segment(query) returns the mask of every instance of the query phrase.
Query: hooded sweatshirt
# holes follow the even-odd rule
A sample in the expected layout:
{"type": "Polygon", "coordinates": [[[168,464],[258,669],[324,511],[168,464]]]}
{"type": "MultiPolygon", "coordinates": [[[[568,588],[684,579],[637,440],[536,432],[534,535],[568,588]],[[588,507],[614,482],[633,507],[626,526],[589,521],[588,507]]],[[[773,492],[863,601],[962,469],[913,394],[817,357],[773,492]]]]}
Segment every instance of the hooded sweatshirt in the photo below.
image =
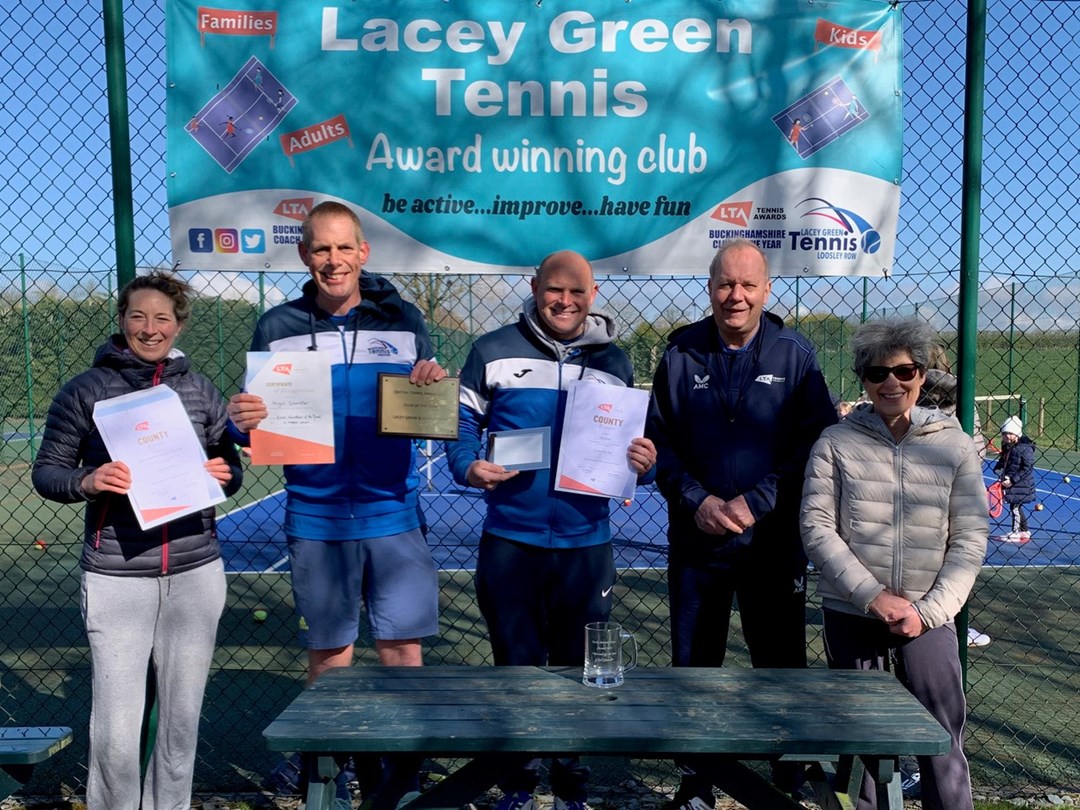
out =
{"type": "Polygon", "coordinates": [[[500,537],[535,546],[551,548],[580,548],[610,541],[608,498],[554,491],[552,476],[557,467],[567,386],[571,380],[590,380],[610,385],[633,386],[632,366],[624,352],[613,343],[615,332],[613,319],[596,309],[586,318],[584,334],[565,343],[551,338],[541,328],[535,300],[528,298],[518,322],[503,327],[477,339],[461,371],[460,440],[447,443],[447,453],[455,482],[466,487],[468,465],[481,457],[481,437],[484,430],[499,431],[550,426],[552,455],[549,469],[522,471],[484,495],[488,506],[483,530],[500,537]]]}
{"type": "MultiPolygon", "coordinates": [[[[395,287],[383,277],[365,272],[360,275],[361,302],[344,316],[337,319],[316,304],[317,287],[312,280],[304,285],[302,297],[271,309],[260,318],[252,338],[251,351],[317,351],[331,353],[333,411],[335,438],[335,464],[284,466],[287,495],[285,529],[287,535],[312,540],[354,540],[393,535],[417,528],[422,522],[418,496],[419,486],[412,439],[376,435],[378,373],[408,374],[418,359],[434,357],[428,330],[417,307],[402,300],[395,287]]],[[[247,435],[235,430],[237,439],[247,444],[247,435]]]]}

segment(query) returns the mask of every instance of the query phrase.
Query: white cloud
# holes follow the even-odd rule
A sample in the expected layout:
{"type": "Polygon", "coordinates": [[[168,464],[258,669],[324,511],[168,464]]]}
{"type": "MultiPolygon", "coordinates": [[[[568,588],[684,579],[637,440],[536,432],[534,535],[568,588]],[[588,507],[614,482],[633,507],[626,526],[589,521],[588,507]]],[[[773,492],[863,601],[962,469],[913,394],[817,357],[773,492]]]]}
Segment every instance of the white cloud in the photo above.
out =
{"type": "MultiPolygon", "coordinates": [[[[229,300],[242,300],[255,304],[259,303],[260,297],[258,283],[240,272],[218,272],[200,271],[191,276],[189,282],[199,294],[229,300]]],[[[266,307],[274,306],[285,301],[287,297],[277,286],[271,285],[263,289],[263,302],[266,307]]]]}

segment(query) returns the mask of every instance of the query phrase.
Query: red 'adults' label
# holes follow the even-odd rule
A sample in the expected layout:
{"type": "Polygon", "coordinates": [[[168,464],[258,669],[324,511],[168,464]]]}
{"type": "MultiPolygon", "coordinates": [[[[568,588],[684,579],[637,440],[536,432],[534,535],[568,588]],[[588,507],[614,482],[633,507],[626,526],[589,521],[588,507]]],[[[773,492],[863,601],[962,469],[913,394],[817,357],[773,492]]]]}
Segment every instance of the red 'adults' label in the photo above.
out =
{"type": "Polygon", "coordinates": [[[814,37],[815,43],[847,48],[879,51],[882,46],[882,36],[880,30],[869,31],[847,27],[819,18],[816,24],[814,37]]]}
{"type": "Polygon", "coordinates": [[[753,204],[751,200],[744,202],[740,202],[724,203],[718,206],[711,214],[711,218],[737,225],[744,226],[748,224],[751,211],[753,204]]]}
{"type": "Polygon", "coordinates": [[[283,151],[291,159],[294,155],[321,147],[333,142],[344,139],[351,139],[351,134],[344,114],[340,114],[325,121],[315,124],[281,135],[280,140],[283,151]]]}
{"type": "Polygon", "coordinates": [[[278,363],[271,368],[274,373],[282,374],[287,376],[290,375],[293,367],[292,363],[278,363]]]}

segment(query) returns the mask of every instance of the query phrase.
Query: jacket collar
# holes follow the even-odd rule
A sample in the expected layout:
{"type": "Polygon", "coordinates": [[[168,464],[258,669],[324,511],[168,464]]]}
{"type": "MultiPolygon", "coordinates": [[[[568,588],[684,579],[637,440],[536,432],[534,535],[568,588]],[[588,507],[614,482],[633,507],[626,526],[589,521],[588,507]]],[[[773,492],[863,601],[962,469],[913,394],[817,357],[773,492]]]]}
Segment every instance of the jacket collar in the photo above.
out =
{"type": "MultiPolygon", "coordinates": [[[[382,276],[361,270],[360,281],[361,302],[349,312],[349,316],[367,314],[385,321],[395,321],[403,317],[404,303],[395,286],[382,276]]],[[[328,320],[332,316],[317,304],[318,286],[310,278],[302,287],[302,300],[306,308],[319,320],[328,320]]]]}
{"type": "Polygon", "coordinates": [[[560,360],[591,346],[605,346],[614,340],[616,332],[613,318],[601,310],[595,308],[591,310],[585,321],[585,331],[578,337],[565,343],[549,336],[541,327],[538,310],[535,300],[531,296],[524,301],[520,322],[531,332],[535,339],[547,348],[560,360]]]}

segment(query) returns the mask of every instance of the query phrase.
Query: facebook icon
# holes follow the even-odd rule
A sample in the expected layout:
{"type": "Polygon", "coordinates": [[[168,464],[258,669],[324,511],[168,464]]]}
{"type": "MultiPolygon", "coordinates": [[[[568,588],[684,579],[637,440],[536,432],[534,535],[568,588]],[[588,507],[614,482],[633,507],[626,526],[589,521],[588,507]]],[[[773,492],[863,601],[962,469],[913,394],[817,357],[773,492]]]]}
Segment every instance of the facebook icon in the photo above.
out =
{"type": "Polygon", "coordinates": [[[189,231],[189,247],[192,252],[212,252],[213,248],[212,233],[210,229],[206,228],[191,228],[189,231]]]}

